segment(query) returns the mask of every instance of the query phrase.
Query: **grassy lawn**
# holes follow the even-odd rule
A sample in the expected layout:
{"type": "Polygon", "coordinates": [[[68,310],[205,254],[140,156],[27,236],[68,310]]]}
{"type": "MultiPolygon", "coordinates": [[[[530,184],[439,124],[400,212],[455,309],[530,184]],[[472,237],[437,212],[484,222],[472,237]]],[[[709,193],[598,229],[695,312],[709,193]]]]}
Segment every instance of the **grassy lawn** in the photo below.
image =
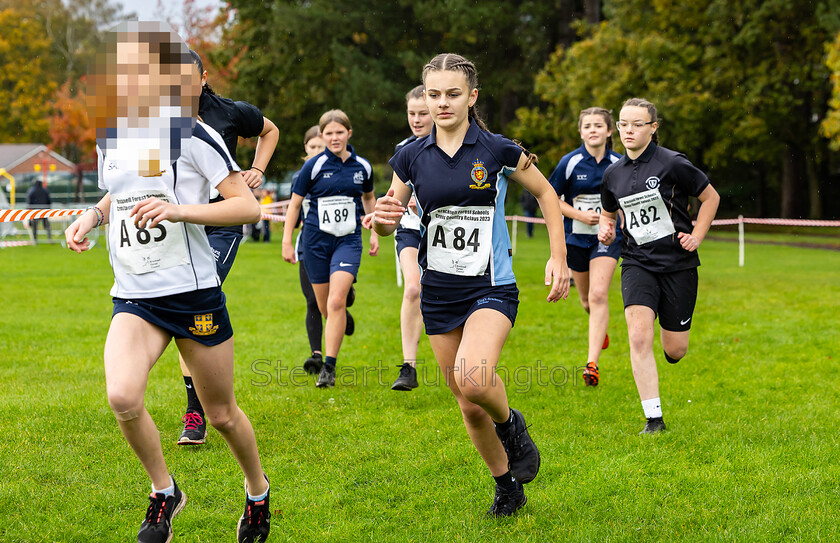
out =
{"type": "MultiPolygon", "coordinates": [[[[438,372],[426,337],[421,340],[420,388],[406,394],[389,390],[400,362],[399,321],[400,290],[395,285],[393,242],[385,239],[381,257],[364,257],[357,287],[356,334],[346,339],[339,360],[338,387],[322,391],[296,371],[308,354],[297,269],[281,261],[279,231],[271,244],[245,243],[225,287],[236,336],[236,394],[255,427],[265,468],[272,480],[272,541],[821,541],[835,540],[840,502],[840,449],[838,443],[840,252],[767,245],[748,245],[746,268],[737,267],[737,244],[709,241],[701,247],[700,290],[688,356],[676,366],[668,365],[657,346],[664,414],[669,431],[657,436],[638,436],[645,421],[632,377],[617,272],[611,293],[611,347],[601,356],[601,384],[595,389],[584,387],[579,371],[586,362],[587,321],[574,289],[568,301],[547,305],[541,283],[548,242],[542,228],[532,240],[520,235],[514,266],[521,291],[518,321],[501,356],[510,403],[524,412],[543,457],[541,475],[527,487],[528,504],[514,519],[490,520],[483,517],[492,499],[493,481],[467,437],[457,407],[438,372]]],[[[106,401],[102,353],[111,307],[108,291],[113,281],[104,244],[81,257],[54,245],[0,250],[0,384],[0,461],[4,475],[0,490],[0,542],[92,542],[133,541],[146,507],[149,482],[121,434],[106,401]]],[[[176,447],[185,400],[175,349],[171,345],[150,376],[146,403],[159,428],[168,465],[190,500],[173,524],[176,542],[234,542],[236,521],[243,509],[242,476],[220,435],[211,429],[205,447],[176,447]]]]}

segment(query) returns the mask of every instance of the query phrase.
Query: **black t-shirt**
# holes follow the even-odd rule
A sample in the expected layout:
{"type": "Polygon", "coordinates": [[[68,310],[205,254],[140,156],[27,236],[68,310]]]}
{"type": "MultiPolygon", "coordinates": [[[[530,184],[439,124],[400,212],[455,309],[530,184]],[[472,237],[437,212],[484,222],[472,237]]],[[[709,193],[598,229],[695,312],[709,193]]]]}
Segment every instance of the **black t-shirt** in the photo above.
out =
{"type": "MultiPolygon", "coordinates": [[[[200,96],[199,109],[199,115],[203,122],[215,129],[222,137],[232,157],[236,160],[236,150],[239,137],[247,138],[259,136],[262,132],[264,127],[264,116],[256,106],[244,101],[236,101],[203,91],[200,96]]],[[[206,227],[208,233],[214,230],[229,230],[241,233],[241,226],[231,226],[229,227],[206,227]]],[[[214,202],[221,200],[220,196],[211,200],[214,202]]]]}
{"type": "Polygon", "coordinates": [[[690,233],[693,228],[688,209],[689,196],[699,196],[710,183],[706,175],[690,163],[685,155],[651,143],[635,161],[626,156],[607,168],[603,176],[601,188],[601,198],[604,211],[613,213],[620,209],[624,219],[622,248],[623,266],[636,265],[654,272],[678,271],[699,266],[700,261],[696,251],[690,252],[683,249],[678,238],[680,232],[690,233]]]}

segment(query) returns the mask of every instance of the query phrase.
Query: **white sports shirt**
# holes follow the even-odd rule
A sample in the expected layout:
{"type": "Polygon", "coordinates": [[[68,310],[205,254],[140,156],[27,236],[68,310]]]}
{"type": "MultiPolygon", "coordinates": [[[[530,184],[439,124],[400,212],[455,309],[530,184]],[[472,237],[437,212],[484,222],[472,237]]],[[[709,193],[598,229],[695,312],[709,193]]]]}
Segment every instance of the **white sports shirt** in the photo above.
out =
{"type": "Polygon", "coordinates": [[[210,199],[210,189],[215,187],[233,171],[240,171],[219,134],[211,127],[198,120],[191,138],[177,161],[158,177],[141,177],[135,173],[122,171],[97,148],[99,173],[99,188],[109,191],[111,198],[108,235],[109,256],[116,280],[110,294],[120,298],[149,298],[171,295],[221,285],[203,225],[163,221],[155,228],[138,230],[129,214],[136,203],[150,197],[156,197],[178,204],[207,204],[210,199]]]}

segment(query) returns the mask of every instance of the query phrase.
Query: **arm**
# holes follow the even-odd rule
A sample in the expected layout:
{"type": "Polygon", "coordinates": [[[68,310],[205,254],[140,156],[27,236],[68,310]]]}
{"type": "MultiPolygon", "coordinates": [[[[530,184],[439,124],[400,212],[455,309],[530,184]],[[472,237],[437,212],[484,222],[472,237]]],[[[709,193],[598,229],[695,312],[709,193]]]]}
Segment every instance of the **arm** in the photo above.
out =
{"type": "Polygon", "coordinates": [[[520,157],[516,171],[509,177],[519,183],[536,197],[546,221],[550,240],[550,249],[551,255],[546,265],[545,272],[545,284],[552,286],[547,300],[552,302],[567,298],[570,286],[570,274],[566,261],[566,254],[565,235],[563,225],[563,217],[555,191],[542,174],[535,166],[526,168],[527,159],[524,152],[520,157]]]}
{"type": "Polygon", "coordinates": [[[279,130],[273,122],[263,116],[263,130],[259,135],[255,151],[255,155],[251,169],[242,172],[243,177],[247,185],[251,188],[258,188],[262,183],[263,179],[263,175],[272,156],[279,140],[279,130]]]}
{"type": "MultiPolygon", "coordinates": [[[[363,193],[362,198],[363,207],[366,215],[373,213],[376,202],[375,196],[373,191],[363,193]]],[[[370,243],[369,256],[377,256],[379,248],[379,243],[378,234],[373,230],[371,230],[370,237],[370,243]]]]}
{"type": "Polygon", "coordinates": [[[232,226],[259,221],[261,214],[260,208],[238,171],[232,171],[216,188],[225,200],[212,203],[179,205],[165,202],[156,198],[150,198],[136,204],[130,213],[135,219],[135,224],[140,228],[153,228],[163,220],[213,226],[232,226]]]}
{"type": "Polygon", "coordinates": [[[373,229],[378,235],[387,236],[392,234],[399,224],[405,210],[405,206],[411,196],[411,189],[394,173],[392,180],[392,184],[386,195],[376,200],[373,221],[372,220],[373,229]]]}
{"type": "Polygon", "coordinates": [[[608,246],[612,244],[616,236],[616,222],[617,212],[608,212],[602,209],[602,210],[599,220],[599,232],[597,237],[599,242],[608,246]]]}
{"type": "MultiPolygon", "coordinates": [[[[89,209],[79,216],[65,231],[65,238],[69,249],[79,253],[90,249],[89,240],[85,237],[89,231],[96,227],[98,219],[96,212],[92,209],[89,209]]],[[[101,210],[104,215],[104,220],[103,224],[107,224],[110,211],[110,193],[108,193],[95,205],[101,210]]]]}
{"type": "Polygon", "coordinates": [[[720,201],[720,197],[716,190],[709,183],[698,197],[701,203],[698,214],[695,226],[690,234],[683,232],[678,233],[678,237],[681,245],[684,249],[691,252],[697,250],[707,234],[716,213],[720,201]]]}
{"type": "Polygon", "coordinates": [[[582,211],[575,208],[571,205],[563,200],[559,200],[561,210],[564,217],[579,221],[588,225],[594,225],[599,223],[599,215],[594,210],[582,211]]]}
{"type": "Polygon", "coordinates": [[[296,257],[292,240],[293,232],[299,216],[304,197],[296,193],[292,193],[289,205],[286,212],[283,232],[282,253],[283,260],[290,263],[296,263],[296,257]]]}

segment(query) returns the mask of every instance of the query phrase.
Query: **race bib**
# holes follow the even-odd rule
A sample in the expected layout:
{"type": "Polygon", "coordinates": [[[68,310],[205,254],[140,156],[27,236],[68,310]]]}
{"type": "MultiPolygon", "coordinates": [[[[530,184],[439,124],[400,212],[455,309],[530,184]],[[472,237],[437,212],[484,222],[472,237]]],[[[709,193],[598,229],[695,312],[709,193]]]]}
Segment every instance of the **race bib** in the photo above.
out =
{"type": "Polygon", "coordinates": [[[638,245],[642,245],[676,233],[673,223],[658,189],[652,189],[647,191],[619,199],[619,203],[624,213],[628,231],[638,245]]]}
{"type": "Polygon", "coordinates": [[[140,275],[190,263],[182,226],[165,220],[151,228],[138,228],[130,214],[135,204],[148,198],[155,197],[172,204],[173,199],[166,192],[151,190],[138,191],[113,195],[111,205],[115,219],[110,227],[118,230],[113,237],[117,259],[129,274],[140,275]]]}
{"type": "Polygon", "coordinates": [[[406,229],[416,230],[420,230],[421,224],[420,217],[408,209],[406,209],[402,218],[399,226],[406,229]]]}
{"type": "MultiPolygon", "coordinates": [[[[574,208],[580,211],[587,211],[592,210],[599,214],[601,211],[601,204],[600,195],[596,194],[580,194],[574,198],[572,204],[574,208]]],[[[590,225],[577,220],[573,220],[572,225],[572,234],[597,235],[599,230],[599,224],[590,225]]]]}
{"type": "Polygon", "coordinates": [[[494,207],[472,206],[468,207],[448,206],[431,212],[427,236],[427,269],[455,275],[468,276],[479,276],[485,274],[492,248],[492,230],[494,207]]]}
{"type": "Polygon", "coordinates": [[[318,198],[319,227],[321,231],[325,232],[337,237],[341,237],[354,232],[356,228],[356,205],[353,198],[345,196],[333,196],[318,198]]]}

